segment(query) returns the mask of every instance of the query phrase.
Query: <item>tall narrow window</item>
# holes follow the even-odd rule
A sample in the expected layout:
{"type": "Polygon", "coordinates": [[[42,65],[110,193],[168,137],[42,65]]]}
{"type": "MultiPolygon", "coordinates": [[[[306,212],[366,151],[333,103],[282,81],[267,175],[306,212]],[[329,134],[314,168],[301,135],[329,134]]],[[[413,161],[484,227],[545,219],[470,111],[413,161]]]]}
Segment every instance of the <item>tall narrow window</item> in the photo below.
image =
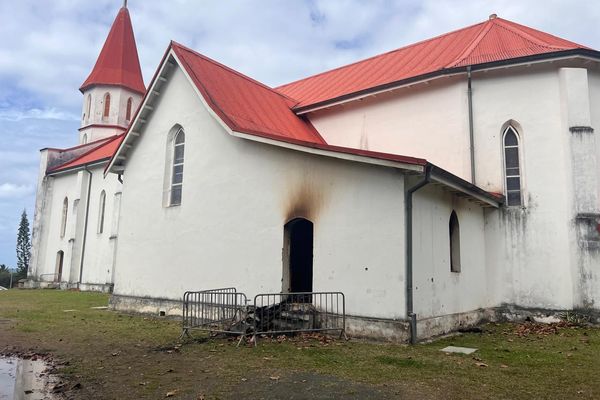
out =
{"type": "Polygon", "coordinates": [[[132,104],[132,99],[131,97],[127,99],[126,114],[126,121],[130,121],[131,120],[132,104]]]}
{"type": "Polygon", "coordinates": [[[86,113],[86,118],[88,121],[90,117],[91,107],[91,94],[88,94],[87,98],[86,113]]]}
{"type": "Polygon", "coordinates": [[[174,139],[173,162],[171,182],[170,205],[177,205],[181,204],[184,160],[185,133],[181,127],[176,134],[174,139]]]}
{"type": "Polygon", "coordinates": [[[452,211],[449,222],[449,232],[450,254],[450,264],[451,272],[461,272],[460,251],[460,230],[458,218],[456,212],[452,211]]]}
{"type": "Polygon", "coordinates": [[[67,223],[68,205],[68,199],[69,198],[65,197],[63,202],[62,215],[61,220],[60,237],[62,238],[65,236],[67,223]]]}
{"type": "Polygon", "coordinates": [[[109,117],[110,109],[110,100],[111,102],[110,94],[108,93],[106,93],[104,97],[104,109],[103,116],[104,118],[108,118],[109,117]]]}
{"type": "Polygon", "coordinates": [[[503,136],[504,156],[505,178],[505,192],[508,206],[518,206],[522,205],[521,175],[519,145],[519,138],[517,132],[512,126],[508,126],[505,131],[503,136]]]}
{"type": "Polygon", "coordinates": [[[99,207],[98,222],[97,233],[101,234],[102,233],[103,233],[104,226],[105,212],[105,208],[106,194],[104,190],[100,193],[99,207]]]}
{"type": "Polygon", "coordinates": [[[82,144],[86,144],[88,142],[88,138],[87,134],[84,134],[82,137],[82,144]]]}

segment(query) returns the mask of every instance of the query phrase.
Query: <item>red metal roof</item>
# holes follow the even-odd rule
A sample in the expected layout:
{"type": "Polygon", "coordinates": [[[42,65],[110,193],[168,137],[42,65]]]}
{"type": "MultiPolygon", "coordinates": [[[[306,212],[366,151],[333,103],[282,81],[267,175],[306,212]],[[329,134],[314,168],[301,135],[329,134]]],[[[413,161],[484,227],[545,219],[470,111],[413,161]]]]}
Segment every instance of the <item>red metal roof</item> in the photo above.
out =
{"type": "Polygon", "coordinates": [[[86,89],[94,85],[112,85],[121,86],[142,94],[146,92],[141,71],[135,39],[129,13],[127,7],[122,7],[119,11],[109,33],[95,65],[92,71],[79,90],[83,92],[86,89]]]}
{"type": "Polygon", "coordinates": [[[576,49],[587,49],[586,47],[516,23],[499,18],[491,18],[487,21],[474,25],[358,62],[294,82],[275,88],[279,92],[297,100],[296,109],[306,107],[380,86],[421,76],[448,69],[491,62],[503,61],[521,57],[531,56],[576,49]]]}
{"type": "Polygon", "coordinates": [[[64,164],[55,167],[47,172],[52,173],[67,170],[101,161],[110,159],[116,151],[125,136],[123,133],[119,135],[116,135],[98,146],[93,148],[89,151],[64,164]]]}
{"type": "Polygon", "coordinates": [[[234,131],[276,139],[289,139],[314,143],[326,143],[313,126],[305,119],[296,115],[291,109],[296,102],[275,91],[267,86],[173,41],[171,47],[198,89],[213,111],[234,131]]]}

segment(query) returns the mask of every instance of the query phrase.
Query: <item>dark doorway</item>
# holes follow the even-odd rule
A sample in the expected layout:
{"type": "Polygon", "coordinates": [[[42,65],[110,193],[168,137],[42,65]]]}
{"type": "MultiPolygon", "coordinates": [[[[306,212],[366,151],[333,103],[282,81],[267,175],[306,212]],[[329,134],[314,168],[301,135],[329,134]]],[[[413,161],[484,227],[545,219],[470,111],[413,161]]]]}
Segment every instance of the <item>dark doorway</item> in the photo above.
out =
{"type": "Polygon", "coordinates": [[[56,267],[56,271],[55,278],[56,282],[61,282],[62,280],[62,272],[63,266],[64,252],[60,250],[57,254],[56,267]]]}
{"type": "Polygon", "coordinates": [[[285,236],[286,240],[285,245],[287,256],[287,269],[289,286],[288,289],[290,293],[299,292],[313,292],[313,223],[307,219],[301,218],[297,218],[285,224],[285,236]]]}

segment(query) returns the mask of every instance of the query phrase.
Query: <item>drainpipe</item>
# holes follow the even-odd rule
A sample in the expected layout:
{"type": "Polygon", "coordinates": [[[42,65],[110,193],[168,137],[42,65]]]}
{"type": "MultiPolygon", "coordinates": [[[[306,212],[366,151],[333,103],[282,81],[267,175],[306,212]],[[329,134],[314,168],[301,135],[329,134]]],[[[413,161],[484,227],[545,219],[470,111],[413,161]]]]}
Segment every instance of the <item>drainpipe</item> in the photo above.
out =
{"type": "Polygon", "coordinates": [[[413,226],[412,222],[413,212],[413,193],[414,193],[431,182],[431,173],[433,166],[428,164],[426,167],[424,178],[405,192],[406,216],[406,314],[409,319],[410,331],[410,344],[417,344],[417,317],[414,312],[413,289],[413,226]]]}
{"type": "Polygon", "coordinates": [[[471,174],[471,182],[474,186],[476,184],[475,165],[475,159],[474,136],[473,111],[472,90],[472,85],[471,66],[467,66],[468,90],[468,106],[469,128],[470,150],[471,174]]]}
{"type": "Polygon", "coordinates": [[[80,267],[78,283],[78,289],[82,282],[82,276],[84,261],[85,251],[87,232],[88,222],[91,191],[92,179],[93,176],[91,171],[88,170],[86,165],[84,171],[87,172],[89,177],[87,194],[85,215],[83,233],[81,254],[80,261],[80,267]]]}

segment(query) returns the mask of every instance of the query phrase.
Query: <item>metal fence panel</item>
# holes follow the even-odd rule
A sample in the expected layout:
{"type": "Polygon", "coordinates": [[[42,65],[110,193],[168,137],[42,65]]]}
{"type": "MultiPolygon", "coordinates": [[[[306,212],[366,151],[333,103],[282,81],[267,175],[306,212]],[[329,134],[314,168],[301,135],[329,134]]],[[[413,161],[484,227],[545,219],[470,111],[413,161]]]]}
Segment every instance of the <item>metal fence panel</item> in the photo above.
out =
{"type": "Polygon", "coordinates": [[[259,294],[254,297],[253,317],[254,325],[254,334],[274,334],[308,332],[324,332],[339,331],[341,336],[345,336],[345,295],[341,292],[303,292],[301,293],[277,293],[259,294]]]}
{"type": "Polygon", "coordinates": [[[245,335],[248,326],[247,319],[248,315],[247,310],[247,298],[245,294],[237,291],[235,288],[222,288],[199,291],[189,291],[184,293],[183,300],[183,309],[182,336],[188,334],[192,329],[205,331],[238,334],[245,335]]]}

